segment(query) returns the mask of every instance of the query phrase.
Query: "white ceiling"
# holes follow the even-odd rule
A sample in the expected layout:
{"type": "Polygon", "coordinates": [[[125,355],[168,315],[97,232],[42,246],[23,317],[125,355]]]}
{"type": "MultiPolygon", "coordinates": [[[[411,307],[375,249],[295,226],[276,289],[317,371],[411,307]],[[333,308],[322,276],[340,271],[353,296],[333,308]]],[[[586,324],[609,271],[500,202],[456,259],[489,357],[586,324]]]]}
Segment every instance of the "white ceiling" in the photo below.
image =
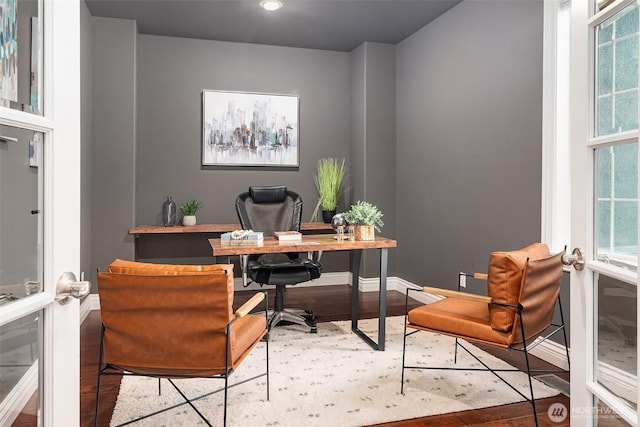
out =
{"type": "Polygon", "coordinates": [[[93,16],[120,18],[137,20],[139,33],[182,37],[340,51],[350,51],[365,41],[396,44],[457,4],[462,0],[282,0],[284,7],[277,12],[267,12],[258,6],[259,0],[85,0],[93,16]]]}

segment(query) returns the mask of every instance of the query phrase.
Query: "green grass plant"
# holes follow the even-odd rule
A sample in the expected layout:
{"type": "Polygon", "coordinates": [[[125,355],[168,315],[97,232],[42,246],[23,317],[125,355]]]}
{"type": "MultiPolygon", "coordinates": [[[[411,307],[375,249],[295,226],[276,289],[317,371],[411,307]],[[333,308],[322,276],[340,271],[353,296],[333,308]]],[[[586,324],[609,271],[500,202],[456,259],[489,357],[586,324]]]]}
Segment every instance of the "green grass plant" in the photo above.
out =
{"type": "Polygon", "coordinates": [[[314,176],[314,181],[319,195],[318,202],[313,212],[312,219],[317,219],[320,210],[332,211],[336,210],[340,194],[345,173],[345,159],[329,158],[320,158],[317,164],[317,172],[314,176]]]}

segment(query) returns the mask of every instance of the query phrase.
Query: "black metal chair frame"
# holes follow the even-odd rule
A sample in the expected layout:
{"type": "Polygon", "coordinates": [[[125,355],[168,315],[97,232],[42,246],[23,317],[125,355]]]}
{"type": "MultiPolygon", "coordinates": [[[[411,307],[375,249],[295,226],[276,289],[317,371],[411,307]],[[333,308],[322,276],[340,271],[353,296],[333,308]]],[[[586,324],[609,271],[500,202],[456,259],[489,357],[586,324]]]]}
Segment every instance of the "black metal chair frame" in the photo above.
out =
{"type": "MultiPolygon", "coordinates": [[[[191,375],[171,375],[170,377],[158,376],[158,395],[161,395],[161,379],[165,378],[176,390],[185,401],[136,418],[133,420],[120,424],[116,427],[132,424],[178,407],[187,404],[197,413],[207,426],[213,426],[201,412],[196,407],[193,402],[215,394],[220,392],[224,392],[224,401],[223,426],[227,426],[227,412],[228,390],[229,389],[262,377],[266,377],[267,400],[269,400],[269,345],[268,334],[264,336],[266,356],[266,368],[265,372],[233,384],[229,385],[229,379],[234,371],[229,365],[230,343],[229,339],[232,326],[238,318],[234,318],[227,324],[226,329],[225,373],[211,376],[191,375]],[[194,398],[190,399],[179,389],[172,379],[195,379],[193,378],[212,379],[220,379],[224,380],[224,387],[215,390],[194,398]]],[[[99,409],[99,403],[101,376],[105,375],[112,376],[130,376],[157,377],[153,375],[138,374],[125,372],[112,365],[103,363],[104,329],[104,324],[101,328],[99,358],[95,405],[94,427],[98,427],[99,409]]],[[[265,316],[268,311],[268,293],[264,291],[265,316]]]]}
{"type": "Polygon", "coordinates": [[[515,368],[496,369],[489,366],[484,362],[455,337],[454,358],[454,364],[457,363],[458,345],[485,368],[461,367],[430,367],[409,365],[405,365],[406,343],[406,337],[419,332],[428,332],[417,329],[407,334],[407,329],[409,305],[409,295],[411,291],[422,292],[422,289],[409,288],[406,292],[402,365],[401,392],[404,396],[404,385],[405,369],[436,370],[473,371],[489,371],[523,398],[532,405],[535,423],[538,427],[538,421],[533,387],[532,374],[547,373],[570,373],[570,359],[564,319],[560,295],[558,295],[556,307],[559,309],[560,323],[551,323],[549,327],[553,329],[546,335],[540,337],[527,345],[525,329],[522,317],[523,306],[519,304],[511,304],[493,301],[491,304],[515,308],[522,336],[522,346],[509,345],[508,349],[523,352],[530,391],[530,396],[527,396],[507,381],[499,372],[522,372],[522,370],[515,368]],[[562,330],[568,369],[531,369],[529,357],[530,351],[544,341],[562,330]]]}

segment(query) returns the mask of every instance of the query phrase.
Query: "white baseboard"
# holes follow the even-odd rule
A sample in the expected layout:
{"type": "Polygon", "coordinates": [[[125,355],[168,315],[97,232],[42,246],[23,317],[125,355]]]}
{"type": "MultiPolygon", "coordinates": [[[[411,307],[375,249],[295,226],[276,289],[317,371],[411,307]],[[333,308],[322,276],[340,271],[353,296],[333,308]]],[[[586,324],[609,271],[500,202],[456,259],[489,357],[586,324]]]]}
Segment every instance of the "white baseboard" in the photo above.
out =
{"type": "MultiPolygon", "coordinates": [[[[547,340],[534,348],[530,353],[547,362],[564,369],[568,368],[563,345],[547,340]]],[[[351,276],[350,272],[334,272],[330,273],[323,273],[320,278],[297,285],[298,287],[325,286],[347,284],[351,284],[351,276]]],[[[100,310],[99,298],[97,294],[89,294],[82,303],[80,307],[80,322],[82,323],[86,318],[91,310],[100,310]]],[[[407,288],[418,289],[422,287],[398,277],[388,277],[387,282],[387,290],[394,290],[405,294],[407,288]]],[[[367,278],[359,277],[359,287],[362,292],[370,292],[379,290],[379,278],[367,278]]],[[[443,297],[425,293],[416,292],[411,295],[414,299],[426,304],[437,301],[443,297]]],[[[245,288],[242,285],[242,280],[236,277],[234,285],[235,290],[258,290],[262,288],[259,285],[254,283],[245,288]]],[[[265,286],[266,290],[273,287],[265,286]]]]}
{"type": "Polygon", "coordinates": [[[82,324],[86,318],[87,318],[91,311],[96,310],[100,310],[100,302],[98,294],[90,294],[81,302],[80,307],[80,323],[82,324]]]}
{"type": "MultiPolygon", "coordinates": [[[[563,345],[547,339],[542,343],[531,350],[529,353],[545,361],[565,370],[569,369],[569,365],[567,361],[567,356],[563,345]]],[[[571,352],[569,348],[569,355],[571,352]]]]}

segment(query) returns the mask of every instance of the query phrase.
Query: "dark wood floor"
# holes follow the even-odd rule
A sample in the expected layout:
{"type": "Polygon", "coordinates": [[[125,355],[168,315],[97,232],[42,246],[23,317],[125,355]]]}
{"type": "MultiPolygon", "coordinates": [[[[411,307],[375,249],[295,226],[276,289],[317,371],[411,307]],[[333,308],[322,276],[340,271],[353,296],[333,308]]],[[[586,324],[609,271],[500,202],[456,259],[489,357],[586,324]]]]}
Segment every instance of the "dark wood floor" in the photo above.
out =
{"type": "MultiPolygon", "coordinates": [[[[525,402],[478,410],[467,411],[384,424],[379,426],[401,426],[406,427],[427,426],[456,426],[479,425],[504,426],[534,426],[531,404],[525,402]]],[[[93,426],[94,416],[95,393],[99,344],[100,316],[98,311],[93,311],[81,326],[81,427],[93,426]]],[[[286,297],[288,305],[313,309],[318,322],[350,319],[350,287],[345,285],[316,288],[289,288],[286,297]]],[[[118,395],[120,377],[103,377],[101,388],[99,426],[107,426],[118,395]]],[[[562,395],[537,401],[537,410],[540,426],[569,426],[569,420],[564,423],[554,423],[547,417],[547,411],[550,405],[557,402],[569,407],[569,399],[562,395]]],[[[361,295],[361,318],[370,318],[377,317],[378,292],[368,292],[361,295]]],[[[391,290],[387,296],[388,316],[404,314],[404,294],[391,290]]],[[[513,364],[520,364],[506,350],[495,354],[513,364]]],[[[235,300],[238,306],[247,299],[247,292],[237,292],[235,300]]],[[[548,366],[545,362],[536,360],[535,367],[548,366]]]]}

